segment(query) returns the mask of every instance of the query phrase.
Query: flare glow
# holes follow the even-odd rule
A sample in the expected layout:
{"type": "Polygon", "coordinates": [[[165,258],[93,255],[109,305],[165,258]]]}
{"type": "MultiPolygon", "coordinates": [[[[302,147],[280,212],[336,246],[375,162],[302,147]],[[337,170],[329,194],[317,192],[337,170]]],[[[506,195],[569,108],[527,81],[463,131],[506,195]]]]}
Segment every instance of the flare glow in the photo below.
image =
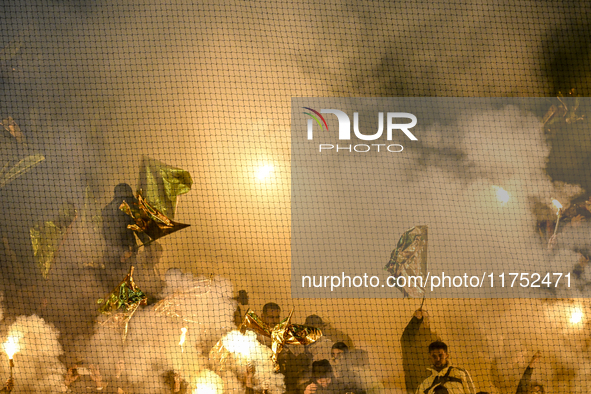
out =
{"type": "Polygon", "coordinates": [[[506,190],[502,188],[497,186],[493,186],[496,192],[496,196],[499,201],[503,204],[506,204],[510,199],[510,195],[506,190]]]}
{"type": "Polygon", "coordinates": [[[179,344],[180,347],[181,345],[181,351],[184,352],[183,346],[185,342],[186,338],[187,329],[186,327],[182,327],[181,330],[181,334],[179,344]]]}
{"type": "Polygon", "coordinates": [[[570,323],[572,323],[574,325],[581,323],[583,319],[584,315],[581,309],[580,308],[576,308],[571,312],[570,323]]]}
{"type": "Polygon", "coordinates": [[[6,342],[3,344],[3,348],[10,360],[12,360],[15,353],[16,353],[21,350],[18,342],[20,337],[16,336],[9,336],[6,342]]]}
{"type": "Polygon", "coordinates": [[[274,169],[275,168],[271,165],[264,165],[257,170],[257,174],[256,175],[259,180],[263,180],[269,176],[274,169]]]}
{"type": "Polygon", "coordinates": [[[222,341],[224,346],[228,351],[232,353],[236,353],[248,359],[250,358],[252,354],[255,349],[255,345],[253,342],[254,334],[250,337],[246,335],[242,335],[239,331],[232,331],[222,341]]]}
{"type": "Polygon", "coordinates": [[[209,370],[204,370],[195,378],[195,388],[192,393],[195,394],[221,394],[223,391],[223,381],[218,375],[213,372],[209,370]]]}

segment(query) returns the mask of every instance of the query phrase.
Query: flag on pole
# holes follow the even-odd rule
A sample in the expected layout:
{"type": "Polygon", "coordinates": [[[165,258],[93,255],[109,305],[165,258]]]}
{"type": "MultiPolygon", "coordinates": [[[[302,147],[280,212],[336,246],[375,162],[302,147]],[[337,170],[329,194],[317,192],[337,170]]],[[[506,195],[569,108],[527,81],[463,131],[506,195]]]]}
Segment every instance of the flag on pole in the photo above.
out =
{"type": "Polygon", "coordinates": [[[125,201],[121,204],[120,209],[134,220],[135,224],[128,225],[127,228],[134,231],[148,235],[151,239],[151,242],[160,238],[189,226],[188,224],[179,223],[170,219],[165,215],[145,200],[139,192],[137,196],[138,206],[131,206],[125,201]]]}
{"type": "Polygon", "coordinates": [[[193,182],[189,172],[166,164],[154,159],[144,156],[142,166],[140,172],[140,188],[145,199],[149,201],[152,206],[169,218],[173,220],[176,210],[177,196],[189,192],[193,182]]]}
{"type": "Polygon", "coordinates": [[[426,283],[423,283],[427,272],[427,251],[428,231],[427,226],[415,226],[407,231],[401,236],[395,249],[392,251],[390,259],[384,268],[391,275],[397,279],[397,288],[401,290],[405,297],[419,298],[424,296],[426,283]],[[399,277],[404,277],[404,280],[398,280],[399,277]]]}

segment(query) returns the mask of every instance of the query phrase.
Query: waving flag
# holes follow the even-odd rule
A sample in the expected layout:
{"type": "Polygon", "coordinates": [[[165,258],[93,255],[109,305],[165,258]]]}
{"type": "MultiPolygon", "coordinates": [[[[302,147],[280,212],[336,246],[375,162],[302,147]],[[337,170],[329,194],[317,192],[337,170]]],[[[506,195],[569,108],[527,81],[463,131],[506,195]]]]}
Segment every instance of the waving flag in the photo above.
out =
{"type": "Polygon", "coordinates": [[[390,260],[384,268],[395,278],[404,277],[405,281],[397,281],[397,283],[404,283],[404,286],[397,287],[403,292],[406,297],[423,297],[425,293],[425,284],[423,281],[427,273],[427,226],[415,226],[404,233],[400,238],[396,247],[391,254],[390,260]],[[416,280],[418,276],[423,278],[420,281],[416,280]]]}

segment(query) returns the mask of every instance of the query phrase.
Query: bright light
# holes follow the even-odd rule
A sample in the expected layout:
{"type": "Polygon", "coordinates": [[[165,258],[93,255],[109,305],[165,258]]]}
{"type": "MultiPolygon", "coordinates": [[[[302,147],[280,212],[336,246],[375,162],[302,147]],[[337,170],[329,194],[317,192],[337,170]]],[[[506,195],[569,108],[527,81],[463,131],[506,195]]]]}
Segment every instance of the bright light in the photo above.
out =
{"type": "Polygon", "coordinates": [[[218,375],[213,372],[209,370],[203,370],[195,379],[195,389],[193,390],[193,394],[221,394],[223,391],[223,381],[218,375]]]}
{"type": "Polygon", "coordinates": [[[216,394],[217,392],[215,386],[211,385],[207,383],[201,383],[203,384],[199,384],[197,388],[193,391],[193,394],[216,394]]]}
{"type": "MultiPolygon", "coordinates": [[[[252,337],[242,334],[238,331],[232,331],[225,336],[222,340],[223,346],[231,353],[236,353],[248,359],[250,358],[254,350],[255,350],[256,344],[253,333],[252,337]]],[[[248,330],[246,334],[249,334],[248,330]]]]}
{"type": "Polygon", "coordinates": [[[18,342],[20,337],[16,336],[9,336],[7,340],[3,345],[3,348],[7,355],[8,355],[9,359],[13,358],[14,354],[21,350],[18,342]]]}
{"type": "Polygon", "coordinates": [[[499,201],[501,201],[502,204],[506,204],[509,201],[510,197],[509,193],[504,189],[500,187],[496,186],[493,186],[496,192],[496,196],[499,201]]]}
{"type": "Polygon", "coordinates": [[[580,308],[575,308],[572,312],[571,314],[570,321],[573,325],[581,323],[583,319],[584,315],[580,308]]]}
{"type": "Polygon", "coordinates": [[[554,199],[552,201],[552,205],[553,203],[554,207],[556,207],[558,211],[564,207],[562,205],[558,200],[554,199]]]}
{"type": "Polygon", "coordinates": [[[272,165],[265,165],[263,166],[258,168],[256,176],[259,180],[263,180],[266,178],[273,172],[274,168],[272,165]]]}
{"type": "Polygon", "coordinates": [[[187,329],[186,327],[182,327],[181,330],[181,335],[179,344],[181,347],[182,352],[184,352],[183,345],[185,342],[186,337],[187,329]]]}

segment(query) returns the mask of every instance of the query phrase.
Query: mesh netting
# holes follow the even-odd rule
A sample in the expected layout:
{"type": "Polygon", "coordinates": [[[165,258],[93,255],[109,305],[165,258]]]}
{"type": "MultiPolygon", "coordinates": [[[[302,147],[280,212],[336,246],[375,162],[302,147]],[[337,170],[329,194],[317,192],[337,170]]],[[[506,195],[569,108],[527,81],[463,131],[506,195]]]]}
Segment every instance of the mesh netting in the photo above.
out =
{"type": "MultiPolygon", "coordinates": [[[[575,99],[588,96],[591,71],[589,4],[576,1],[427,2],[323,1],[319,2],[38,0],[26,2],[2,1],[0,72],[2,86],[0,142],[0,251],[2,303],[1,340],[8,345],[0,359],[0,380],[9,379],[14,393],[104,392],[125,393],[286,392],[399,393],[470,392],[472,379],[476,392],[511,393],[540,389],[555,393],[587,393],[591,369],[588,314],[589,207],[591,140],[587,131],[588,101],[575,99]],[[493,233],[478,233],[484,250],[501,250],[527,261],[530,254],[567,263],[577,292],[568,299],[555,292],[541,298],[301,298],[291,297],[291,99],[295,97],[547,97],[537,112],[528,113],[541,125],[535,137],[523,133],[522,150],[506,145],[483,151],[495,134],[478,134],[479,113],[473,113],[474,130],[433,132],[407,164],[438,188],[447,182],[477,200],[481,173],[522,189],[525,202],[515,209],[516,235],[510,246],[493,233]],[[294,309],[290,322],[322,329],[325,335],[309,346],[288,344],[273,362],[271,330],[294,309]],[[249,307],[264,321],[257,333],[233,334],[249,307]],[[444,368],[447,355],[453,366],[450,381],[432,385],[427,367],[444,368]],[[559,198],[564,206],[559,226],[550,198],[559,198]],[[427,349],[436,338],[445,342],[450,348],[427,349]],[[520,247],[520,230],[528,233],[529,241],[520,247]],[[541,193],[540,181],[557,195],[541,193]],[[10,366],[10,343],[18,345],[10,366]]],[[[439,207],[423,207],[423,218],[450,219],[439,207]]],[[[400,217],[396,211],[376,211],[375,215],[393,223],[400,217]]],[[[397,230],[385,248],[393,251],[402,233],[397,230]]],[[[458,224],[479,220],[460,210],[458,224]]],[[[449,119],[464,117],[461,107],[449,119]]],[[[309,174],[321,179],[322,167],[309,174]]],[[[287,325],[290,334],[304,328],[287,325]]]]}

